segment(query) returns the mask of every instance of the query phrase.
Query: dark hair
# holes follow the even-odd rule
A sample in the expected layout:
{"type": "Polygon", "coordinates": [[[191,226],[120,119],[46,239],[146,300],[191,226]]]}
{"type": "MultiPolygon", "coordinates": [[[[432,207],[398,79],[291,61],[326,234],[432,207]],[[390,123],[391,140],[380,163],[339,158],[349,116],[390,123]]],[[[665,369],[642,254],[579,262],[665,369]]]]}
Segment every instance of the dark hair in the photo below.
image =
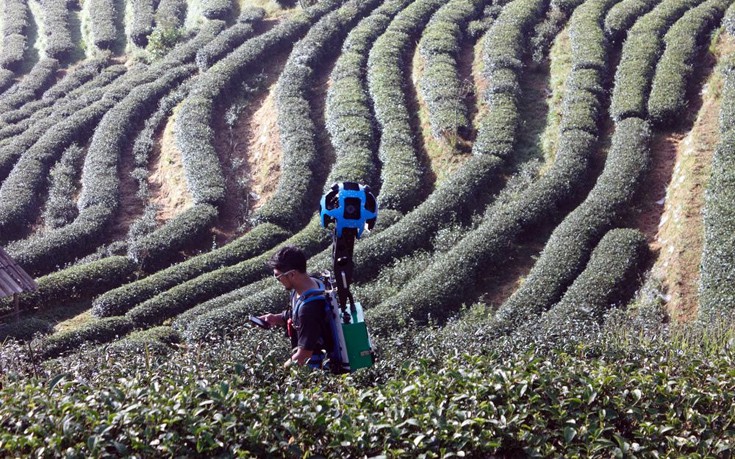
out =
{"type": "Polygon", "coordinates": [[[277,251],[269,260],[266,264],[272,269],[277,269],[282,272],[285,272],[291,270],[296,270],[302,273],[306,273],[306,257],[303,251],[298,247],[291,245],[287,245],[277,251]]]}

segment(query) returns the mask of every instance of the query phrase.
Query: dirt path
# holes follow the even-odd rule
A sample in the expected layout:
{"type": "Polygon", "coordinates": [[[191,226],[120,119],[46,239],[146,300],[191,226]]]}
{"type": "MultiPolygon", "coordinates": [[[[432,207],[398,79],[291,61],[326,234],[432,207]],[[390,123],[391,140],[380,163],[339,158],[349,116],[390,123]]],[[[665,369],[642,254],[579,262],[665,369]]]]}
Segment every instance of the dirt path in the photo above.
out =
{"type": "Polygon", "coordinates": [[[175,144],[173,132],[176,116],[176,110],[173,116],[169,118],[163,131],[156,139],[156,144],[151,156],[151,172],[149,177],[150,195],[150,202],[158,206],[158,210],[156,218],[159,223],[164,223],[193,205],[193,201],[187,187],[180,151],[175,144]]]}
{"type": "Polygon", "coordinates": [[[711,72],[715,62],[714,56],[709,55],[701,62],[697,83],[693,87],[702,91],[689,96],[690,104],[687,117],[692,120],[679,130],[659,132],[654,135],[652,142],[652,167],[644,181],[644,191],[638,202],[640,207],[635,226],[645,234],[656,260],[652,269],[652,276],[661,282],[669,315],[674,321],[683,322],[695,319],[698,308],[698,282],[703,240],[702,211],[704,204],[704,193],[711,169],[712,156],[719,139],[719,97],[721,82],[718,76],[711,72]]]}

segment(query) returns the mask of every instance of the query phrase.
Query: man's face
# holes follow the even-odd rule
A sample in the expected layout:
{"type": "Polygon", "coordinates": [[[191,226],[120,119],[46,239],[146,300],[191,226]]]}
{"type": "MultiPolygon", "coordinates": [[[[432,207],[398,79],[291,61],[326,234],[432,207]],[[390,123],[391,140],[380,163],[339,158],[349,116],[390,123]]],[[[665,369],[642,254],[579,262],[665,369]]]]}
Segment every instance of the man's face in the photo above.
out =
{"type": "Polygon", "coordinates": [[[274,267],[273,272],[274,277],[283,285],[286,290],[290,290],[293,288],[292,281],[292,276],[295,270],[282,271],[274,267]]]}

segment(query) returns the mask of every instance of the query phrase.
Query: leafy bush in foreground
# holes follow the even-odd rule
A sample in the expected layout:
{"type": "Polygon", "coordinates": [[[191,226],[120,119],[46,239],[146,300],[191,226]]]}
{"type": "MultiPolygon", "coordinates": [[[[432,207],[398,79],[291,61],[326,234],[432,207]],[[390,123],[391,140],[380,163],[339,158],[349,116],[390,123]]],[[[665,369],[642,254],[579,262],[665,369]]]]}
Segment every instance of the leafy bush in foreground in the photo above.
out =
{"type": "MultiPolygon", "coordinates": [[[[530,350],[503,356],[461,356],[432,358],[437,347],[435,333],[429,332],[411,348],[413,357],[403,361],[389,356],[378,364],[383,383],[375,384],[378,368],[339,378],[308,371],[284,371],[279,365],[287,356],[281,334],[248,329],[237,340],[211,341],[185,351],[156,358],[152,346],[130,354],[86,351],[70,359],[50,363],[39,377],[22,377],[12,370],[4,372],[0,394],[0,447],[11,454],[31,455],[39,451],[74,453],[87,456],[117,455],[234,456],[279,457],[310,456],[412,456],[441,457],[452,455],[514,457],[523,456],[606,457],[631,455],[652,456],[726,456],[732,447],[735,430],[730,420],[735,414],[733,369],[735,358],[730,347],[710,355],[688,349],[674,349],[670,343],[654,342],[644,351],[610,354],[600,358],[530,350]],[[64,419],[65,429],[59,428],[57,419],[64,419]]],[[[152,339],[175,340],[166,329],[158,329],[152,339]]]]}

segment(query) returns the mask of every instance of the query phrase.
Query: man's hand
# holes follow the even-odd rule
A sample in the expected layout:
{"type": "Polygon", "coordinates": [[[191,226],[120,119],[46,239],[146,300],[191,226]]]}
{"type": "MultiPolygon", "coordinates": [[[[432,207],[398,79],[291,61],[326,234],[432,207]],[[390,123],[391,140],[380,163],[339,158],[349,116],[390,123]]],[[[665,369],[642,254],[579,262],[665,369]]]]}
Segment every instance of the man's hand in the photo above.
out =
{"type": "Polygon", "coordinates": [[[260,316],[258,317],[263,320],[271,326],[281,326],[285,325],[285,322],[280,314],[269,314],[271,313],[260,316]]]}

